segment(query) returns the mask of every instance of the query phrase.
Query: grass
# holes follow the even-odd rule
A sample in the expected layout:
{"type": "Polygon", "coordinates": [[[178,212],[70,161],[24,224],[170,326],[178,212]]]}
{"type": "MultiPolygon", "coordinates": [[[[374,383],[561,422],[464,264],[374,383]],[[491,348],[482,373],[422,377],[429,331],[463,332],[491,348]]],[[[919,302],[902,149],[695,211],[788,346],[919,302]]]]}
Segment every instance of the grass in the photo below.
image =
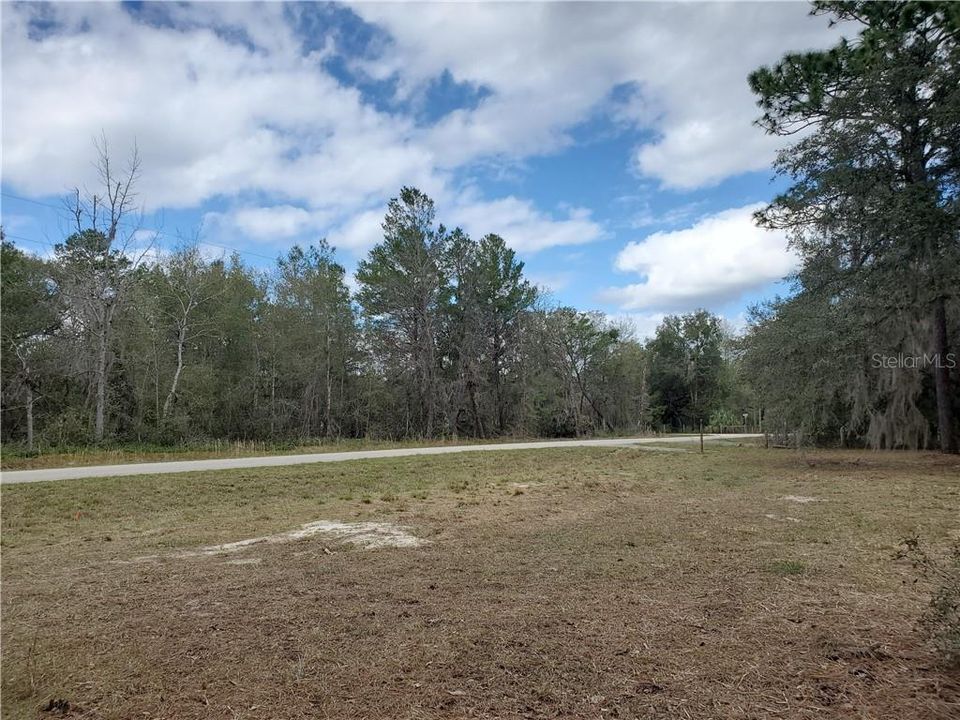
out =
{"type": "Polygon", "coordinates": [[[89,718],[377,717],[956,718],[960,678],[943,668],[914,625],[929,597],[905,562],[893,560],[901,537],[919,534],[939,548],[960,530],[960,469],[956,460],[929,454],[812,453],[731,447],[686,454],[590,448],[416,457],[351,463],[4,486],[2,501],[2,716],[46,718],[43,708],[89,718]],[[421,547],[364,551],[321,535],[289,543],[253,546],[232,557],[260,562],[229,565],[224,557],[182,557],[183,550],[285,531],[318,520],[396,522],[430,543],[421,547]],[[793,503],[786,496],[816,497],[817,502],[793,503]]]}
{"type": "Polygon", "coordinates": [[[782,560],[774,563],[771,570],[776,574],[782,576],[789,576],[800,575],[804,573],[806,569],[805,563],[793,560],[782,560]]]}
{"type": "MultiPolygon", "coordinates": [[[[455,438],[394,441],[364,438],[327,439],[322,438],[306,441],[276,441],[244,440],[226,441],[222,440],[169,445],[150,443],[126,443],[102,446],[93,445],[79,446],[47,447],[29,452],[23,445],[8,443],[3,446],[0,458],[0,470],[22,470],[79,466],[257,456],[387,449],[429,446],[486,444],[543,440],[543,437],[513,437],[483,439],[469,438],[455,438]]],[[[675,451],[678,446],[667,443],[660,448],[675,451]]],[[[689,437],[692,443],[695,437],[678,433],[671,437],[689,437]]],[[[733,441],[721,440],[712,442],[728,443],[733,441]]]]}
{"type": "Polygon", "coordinates": [[[113,446],[84,446],[49,448],[29,452],[22,446],[6,444],[0,459],[0,470],[22,470],[76,466],[205,459],[310,453],[335,452],[427,446],[477,444],[496,440],[452,439],[411,440],[397,441],[365,439],[320,439],[302,442],[236,441],[218,441],[177,445],[160,445],[149,443],[132,443],[113,446]]]}

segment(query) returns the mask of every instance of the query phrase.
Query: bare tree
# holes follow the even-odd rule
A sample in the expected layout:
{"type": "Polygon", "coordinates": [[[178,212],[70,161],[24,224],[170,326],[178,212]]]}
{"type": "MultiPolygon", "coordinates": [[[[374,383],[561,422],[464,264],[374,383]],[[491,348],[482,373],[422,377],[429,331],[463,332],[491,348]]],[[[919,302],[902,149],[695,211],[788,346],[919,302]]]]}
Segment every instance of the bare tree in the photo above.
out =
{"type": "Polygon", "coordinates": [[[150,247],[140,249],[138,257],[131,257],[143,213],[136,212],[136,189],[141,163],[137,147],[133,146],[126,168],[118,172],[112,163],[105,137],[95,143],[97,154],[98,186],[95,191],[83,191],[77,188],[66,202],[72,221],[72,234],[54,249],[58,262],[60,291],[66,300],[71,321],[88,339],[92,356],[90,368],[95,406],[94,441],[103,441],[106,414],[108,377],[112,360],[110,349],[114,320],[125,299],[126,292],[134,277],[132,270],[142,259],[150,247]]]}

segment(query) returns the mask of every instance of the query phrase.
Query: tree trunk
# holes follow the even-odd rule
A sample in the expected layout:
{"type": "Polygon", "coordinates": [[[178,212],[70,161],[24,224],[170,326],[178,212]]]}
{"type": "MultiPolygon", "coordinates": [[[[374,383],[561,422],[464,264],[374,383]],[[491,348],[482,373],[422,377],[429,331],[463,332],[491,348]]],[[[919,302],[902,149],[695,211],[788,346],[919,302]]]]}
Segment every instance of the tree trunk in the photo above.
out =
{"type": "Polygon", "coordinates": [[[177,348],[177,365],[171,385],[163,406],[161,418],[164,422],[167,419],[170,407],[175,397],[179,381],[183,368],[183,354],[186,336],[186,325],[180,327],[178,335],[177,348]]]}
{"type": "Polygon", "coordinates": [[[492,359],[493,367],[494,396],[497,428],[499,435],[503,436],[505,427],[505,409],[503,405],[500,371],[500,333],[496,330],[494,334],[493,357],[492,359]]]}
{"type": "Polygon", "coordinates": [[[942,296],[935,301],[934,312],[934,347],[935,361],[933,370],[935,382],[939,439],[941,452],[956,455],[959,451],[954,422],[952,405],[953,399],[950,387],[949,347],[947,337],[947,331],[945,301],[942,296]]]}
{"type": "Polygon", "coordinates": [[[33,413],[34,397],[33,391],[29,383],[25,383],[26,392],[26,396],[25,400],[26,406],[27,445],[28,452],[32,452],[34,448],[34,417],[33,413]]]}
{"type": "Polygon", "coordinates": [[[107,360],[108,338],[107,328],[103,327],[100,332],[97,362],[97,377],[95,418],[94,439],[96,443],[102,442],[104,435],[105,414],[107,371],[107,360]]]}
{"type": "Polygon", "coordinates": [[[467,389],[474,421],[474,433],[475,437],[484,438],[484,430],[476,395],[476,387],[472,379],[467,382],[467,389]]]}
{"type": "Polygon", "coordinates": [[[331,352],[331,333],[328,321],[326,332],[325,367],[325,390],[326,394],[325,401],[325,433],[327,437],[332,437],[332,385],[331,362],[330,354],[331,352]]]}

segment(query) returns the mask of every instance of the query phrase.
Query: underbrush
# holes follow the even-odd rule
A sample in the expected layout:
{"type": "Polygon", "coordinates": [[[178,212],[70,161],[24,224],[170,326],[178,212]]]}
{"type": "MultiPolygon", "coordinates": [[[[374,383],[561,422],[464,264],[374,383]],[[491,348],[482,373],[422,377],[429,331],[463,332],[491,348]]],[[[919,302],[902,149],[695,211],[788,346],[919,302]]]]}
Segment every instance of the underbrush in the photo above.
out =
{"type": "Polygon", "coordinates": [[[948,553],[943,557],[936,557],[927,550],[918,536],[912,536],[904,539],[898,557],[908,559],[920,575],[915,581],[923,580],[931,585],[931,595],[928,608],[919,622],[926,635],[934,644],[947,664],[960,667],[960,540],[954,542],[948,553]]]}

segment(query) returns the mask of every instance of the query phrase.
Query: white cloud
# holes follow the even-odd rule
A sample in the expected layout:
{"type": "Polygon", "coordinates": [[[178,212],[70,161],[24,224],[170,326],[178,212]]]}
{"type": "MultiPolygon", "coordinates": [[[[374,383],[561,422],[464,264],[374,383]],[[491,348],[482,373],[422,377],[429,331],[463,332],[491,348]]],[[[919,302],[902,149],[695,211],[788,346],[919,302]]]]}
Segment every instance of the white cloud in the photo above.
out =
{"type": "Polygon", "coordinates": [[[218,235],[234,232],[238,232],[249,238],[259,240],[280,241],[298,237],[309,232],[316,232],[325,227],[331,218],[331,213],[324,211],[309,211],[303,208],[290,205],[277,205],[264,207],[240,207],[227,212],[210,212],[204,215],[204,228],[218,235]]]}
{"type": "Polygon", "coordinates": [[[141,199],[153,207],[196,207],[212,199],[226,199],[234,209],[206,215],[210,224],[260,241],[327,233],[334,245],[362,251],[380,239],[383,203],[403,185],[416,185],[437,199],[439,214],[449,225],[461,224],[474,235],[495,231],[522,253],[601,239],[605,230],[584,208],[554,215],[519,197],[488,198],[462,192],[463,174],[480,163],[515,163],[532,155],[554,152],[572,142],[570,130],[599,113],[651,135],[630,158],[640,172],[672,187],[693,188],[769,163],[775,143],[749,124],[756,113],[744,79],[749,70],[779,57],[785,49],[827,45],[837,35],[798,4],[518,3],[404,5],[360,3],[353,12],[385,29],[391,38],[375,60],[345,59],[375,77],[396,79],[400,97],[414,97],[445,72],[487,93],[475,108],[457,110],[430,124],[417,120],[415,113],[382,110],[327,71],[321,61],[337,51],[332,40],[308,54],[290,19],[312,8],[228,3],[143,6],[143,15],[166,15],[169,22],[149,24],[118,4],[8,4],[3,11],[3,181],[31,196],[60,193],[76,183],[93,185],[91,138],[104,133],[119,156],[136,140],[144,157],[141,199]],[[45,31],[31,33],[30,20],[42,15],[45,31]],[[630,88],[625,99],[613,103],[610,93],[630,88]]]}
{"type": "Polygon", "coordinates": [[[619,326],[624,326],[631,331],[635,339],[639,341],[644,341],[653,337],[657,328],[663,320],[666,314],[657,312],[649,313],[619,313],[607,314],[607,319],[611,324],[619,326]]]}
{"type": "Polygon", "coordinates": [[[543,273],[535,272],[526,272],[525,276],[530,283],[544,293],[550,294],[558,292],[568,287],[574,279],[574,273],[566,271],[560,271],[558,272],[543,273]]]}
{"type": "MultiPolygon", "coordinates": [[[[604,232],[600,224],[592,220],[589,211],[581,208],[569,209],[565,215],[555,216],[539,211],[531,202],[511,196],[495,200],[484,200],[472,191],[457,196],[441,193],[435,200],[438,220],[449,228],[460,227],[476,239],[490,233],[499,234],[510,247],[518,252],[531,254],[550,247],[577,245],[592,242],[602,237],[604,232]]],[[[330,232],[329,239],[334,246],[356,252],[367,250],[383,239],[382,224],[385,213],[383,208],[378,207],[355,214],[330,232]]],[[[559,276],[553,274],[552,278],[555,282],[559,276]]]]}
{"type": "Polygon", "coordinates": [[[565,217],[556,218],[539,211],[528,201],[509,196],[495,201],[469,200],[449,209],[449,224],[460,226],[475,238],[490,233],[501,235],[510,247],[519,252],[532,253],[550,247],[576,245],[592,242],[602,237],[603,231],[600,225],[592,220],[588,210],[580,208],[571,209],[565,217]]]}
{"type": "MultiPolygon", "coordinates": [[[[103,132],[119,157],[136,141],[144,159],[140,198],[151,207],[194,207],[216,197],[241,199],[234,209],[205,213],[205,226],[216,234],[238,233],[257,241],[282,241],[331,229],[331,241],[347,249],[365,249],[379,239],[383,203],[403,185],[415,185],[437,199],[459,197],[451,188],[448,171],[487,153],[544,148],[539,127],[557,108],[539,107],[530,144],[505,134],[503,145],[470,113],[452,115],[435,127],[418,127],[411,117],[378,111],[324,70],[315,54],[306,56],[282,12],[271,6],[214,5],[193,7],[163,6],[176,23],[149,25],[116,5],[55,5],[43,10],[59,24],[55,33],[31,35],[29,23],[41,6],[11,6],[3,16],[4,101],[3,108],[3,179],[28,195],[58,194],[74,184],[94,185],[92,138],[103,132]],[[252,206],[241,200],[250,194],[264,198],[252,206]]],[[[449,224],[461,223],[473,232],[500,232],[517,250],[532,251],[551,246],[590,242],[601,234],[584,209],[555,219],[515,196],[485,201],[473,196],[453,202],[449,224]]],[[[519,128],[519,116],[500,120],[519,128]]],[[[500,112],[489,106],[480,113],[500,112]]]]}
{"type": "Polygon", "coordinates": [[[298,200],[312,209],[350,209],[395,191],[402,184],[441,185],[433,158],[426,146],[410,142],[415,129],[411,119],[378,112],[364,102],[358,90],[342,85],[323,69],[316,54],[303,55],[301,42],[279,8],[268,5],[159,6],[149,11],[173,13],[176,26],[146,24],[118,5],[23,5],[6,6],[3,15],[3,166],[4,180],[30,195],[59,193],[76,183],[94,183],[92,138],[104,133],[119,160],[136,140],[144,160],[141,199],[151,207],[193,207],[213,197],[255,192],[285,201],[298,200]],[[37,35],[29,30],[31,18],[40,14],[59,23],[55,32],[37,35]],[[241,40],[246,36],[258,44],[253,48],[241,40]]]}
{"type": "Polygon", "coordinates": [[[328,238],[331,244],[335,247],[357,252],[366,250],[383,240],[382,224],[384,219],[384,211],[380,209],[363,211],[352,217],[346,222],[331,232],[328,238]]]}
{"type": "Polygon", "coordinates": [[[797,267],[797,257],[788,247],[783,232],[761,229],[755,225],[751,214],[762,205],[751,205],[724,211],[700,220],[691,227],[682,230],[654,233],[642,241],[629,243],[616,257],[616,267],[619,271],[638,273],[643,281],[622,287],[609,288],[600,295],[607,301],[618,304],[623,310],[658,310],[681,311],[735,300],[747,291],[760,288],[789,274],[797,267]]]}
{"type": "Polygon", "coordinates": [[[358,3],[355,12],[388,30],[394,41],[381,58],[364,65],[374,77],[397,77],[401,95],[410,95],[447,69],[456,80],[485,88],[491,93],[475,109],[452,112],[426,134],[425,141],[440,162],[459,163],[477,156],[502,154],[512,158],[553,151],[570,142],[569,130],[598,110],[607,112],[617,122],[653,132],[655,138],[640,145],[633,159],[640,173],[659,180],[666,186],[685,189],[713,184],[727,176],[768,166],[778,142],[750,125],[757,112],[745,78],[749,72],[780,57],[784,50],[826,46],[836,41],[840,30],[828,28],[826,18],[808,18],[809,7],[801,3],[549,3],[423,4],[414,13],[404,4],[358,3]],[[613,88],[632,88],[627,97],[610,103],[613,88]]]}

